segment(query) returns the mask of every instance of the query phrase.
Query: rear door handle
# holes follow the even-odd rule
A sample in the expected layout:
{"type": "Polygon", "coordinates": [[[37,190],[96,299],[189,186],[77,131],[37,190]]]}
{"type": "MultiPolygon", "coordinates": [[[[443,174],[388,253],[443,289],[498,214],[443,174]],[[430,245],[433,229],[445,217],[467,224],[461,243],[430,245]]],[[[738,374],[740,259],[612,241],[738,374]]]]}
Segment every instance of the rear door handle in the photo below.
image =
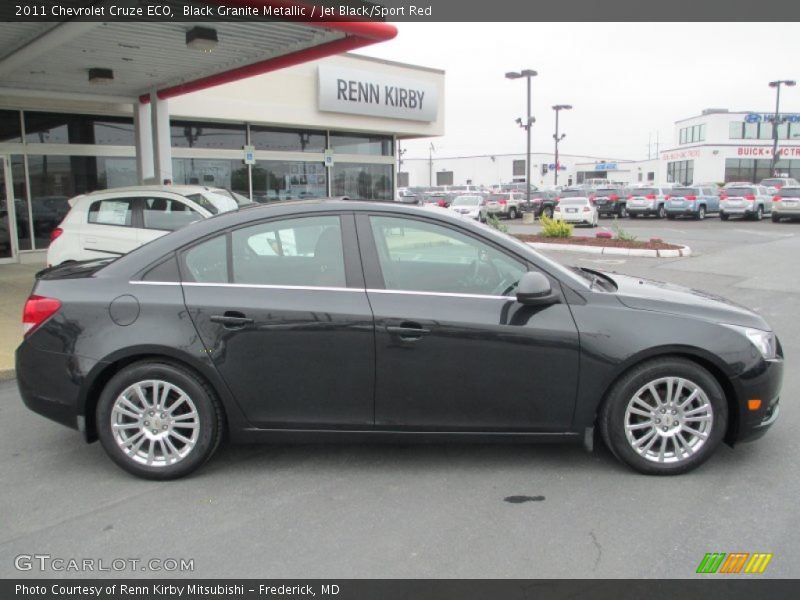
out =
{"type": "Polygon", "coordinates": [[[404,322],[397,326],[393,326],[387,325],[385,328],[388,333],[395,335],[406,341],[411,341],[419,339],[424,335],[431,332],[430,330],[424,328],[419,324],[411,322],[404,322]]]}
{"type": "Polygon", "coordinates": [[[209,318],[211,322],[221,324],[225,327],[231,329],[241,328],[254,323],[254,319],[246,317],[243,313],[236,311],[227,311],[222,315],[213,315],[209,318]]]}

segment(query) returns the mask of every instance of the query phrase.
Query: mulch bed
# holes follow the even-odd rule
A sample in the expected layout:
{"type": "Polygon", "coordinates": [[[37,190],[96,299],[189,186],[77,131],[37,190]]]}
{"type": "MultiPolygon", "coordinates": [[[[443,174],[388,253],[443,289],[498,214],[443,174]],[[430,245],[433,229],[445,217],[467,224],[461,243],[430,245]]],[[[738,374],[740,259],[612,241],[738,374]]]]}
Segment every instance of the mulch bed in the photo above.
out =
{"type": "Polygon", "coordinates": [[[626,248],[633,249],[670,250],[682,249],[682,246],[666,243],[662,241],[622,240],[581,236],[575,236],[567,238],[550,238],[539,235],[525,234],[514,234],[514,237],[524,242],[531,242],[555,244],[570,244],[590,246],[626,248]]]}

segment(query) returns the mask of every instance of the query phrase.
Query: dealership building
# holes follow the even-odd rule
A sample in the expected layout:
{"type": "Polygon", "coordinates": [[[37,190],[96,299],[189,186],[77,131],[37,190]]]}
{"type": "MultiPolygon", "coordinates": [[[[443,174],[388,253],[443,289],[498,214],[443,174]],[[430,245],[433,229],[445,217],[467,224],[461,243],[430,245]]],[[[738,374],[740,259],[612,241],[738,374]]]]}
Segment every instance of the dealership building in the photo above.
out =
{"type": "MultiPolygon", "coordinates": [[[[621,159],[564,154],[559,155],[558,185],[580,184],[588,180],[604,179],[625,184],[751,181],[756,182],[773,175],[771,170],[773,141],[772,120],[774,113],[717,109],[706,109],[699,115],[676,121],[671,141],[653,157],[643,160],[621,159]]],[[[463,184],[487,185],[525,180],[525,154],[489,154],[470,156],[438,156],[432,152],[426,157],[403,157],[400,161],[399,183],[414,186],[463,184]]],[[[800,179],[800,113],[782,113],[778,130],[779,144],[776,171],[778,175],[800,179]]],[[[556,183],[554,153],[535,153],[531,154],[532,182],[540,186],[551,186],[556,183]]]]}
{"type": "Polygon", "coordinates": [[[0,58],[0,262],[40,261],[51,232],[66,212],[67,199],[84,192],[147,183],[198,184],[229,189],[259,201],[336,196],[375,200],[392,200],[396,187],[396,141],[444,134],[444,71],[360,56],[346,51],[391,37],[397,30],[383,23],[339,24],[327,28],[303,23],[272,22],[268,23],[157,24],[151,23],[63,23],[51,29],[30,23],[0,23],[0,40],[14,39],[18,49],[0,58]],[[155,45],[145,49],[144,38],[155,45]]]}

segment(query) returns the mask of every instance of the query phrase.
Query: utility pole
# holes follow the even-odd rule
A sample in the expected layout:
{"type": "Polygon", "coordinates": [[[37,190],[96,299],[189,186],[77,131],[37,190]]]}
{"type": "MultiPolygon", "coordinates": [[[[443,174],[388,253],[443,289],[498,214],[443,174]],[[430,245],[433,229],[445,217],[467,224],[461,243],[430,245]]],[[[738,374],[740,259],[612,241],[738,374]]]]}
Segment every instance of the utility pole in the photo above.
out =
{"type": "Polygon", "coordinates": [[[435,149],[434,145],[431,141],[429,148],[429,187],[433,187],[433,163],[432,154],[435,149]]]}
{"type": "Polygon", "coordinates": [[[780,118],[780,95],[781,85],[785,85],[788,87],[792,87],[796,85],[795,80],[779,80],[775,81],[769,82],[769,86],[776,89],[776,102],[775,113],[772,121],[773,126],[772,130],[773,136],[773,148],[770,172],[773,177],[777,176],[776,167],[778,160],[778,126],[785,120],[780,118]]]}

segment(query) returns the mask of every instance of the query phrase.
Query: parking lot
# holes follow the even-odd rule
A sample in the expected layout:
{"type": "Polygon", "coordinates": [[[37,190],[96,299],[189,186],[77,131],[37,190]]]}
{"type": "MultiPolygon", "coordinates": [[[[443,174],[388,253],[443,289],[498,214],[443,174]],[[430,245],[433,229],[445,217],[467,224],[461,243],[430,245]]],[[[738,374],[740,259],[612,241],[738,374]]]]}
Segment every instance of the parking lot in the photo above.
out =
{"type": "MultiPolygon", "coordinates": [[[[35,553],[67,558],[193,559],[195,577],[461,577],[466,578],[691,577],[706,552],[767,552],[775,554],[763,577],[797,577],[800,551],[796,530],[800,489],[797,472],[800,378],[794,363],[800,351],[800,323],[795,315],[800,302],[800,224],[709,219],[703,221],[621,220],[619,225],[642,240],[656,237],[693,248],[692,258],[650,259],[553,252],[549,254],[562,262],[623,272],[696,287],[730,298],[765,315],[780,336],[787,360],[780,420],[762,440],[732,449],[724,446],[700,469],[680,477],[656,478],[639,475],[619,464],[598,442],[593,455],[573,446],[368,445],[223,447],[216,459],[192,477],[167,484],[135,479],[111,464],[98,444],[86,446],[76,434],[23,408],[13,382],[0,383],[0,504],[6,525],[0,533],[0,577],[41,576],[38,571],[16,572],[14,556],[35,553]]],[[[536,232],[539,226],[510,223],[512,232],[536,232]]],[[[159,577],[167,574],[135,571],[123,575],[159,577]]],[[[44,575],[81,577],[86,574],[49,572],[44,575]]],[[[530,377],[547,376],[530,365],[530,377]]],[[[578,228],[576,234],[594,235],[595,230],[578,228]]],[[[501,385],[502,375],[486,373],[501,385]]]]}

